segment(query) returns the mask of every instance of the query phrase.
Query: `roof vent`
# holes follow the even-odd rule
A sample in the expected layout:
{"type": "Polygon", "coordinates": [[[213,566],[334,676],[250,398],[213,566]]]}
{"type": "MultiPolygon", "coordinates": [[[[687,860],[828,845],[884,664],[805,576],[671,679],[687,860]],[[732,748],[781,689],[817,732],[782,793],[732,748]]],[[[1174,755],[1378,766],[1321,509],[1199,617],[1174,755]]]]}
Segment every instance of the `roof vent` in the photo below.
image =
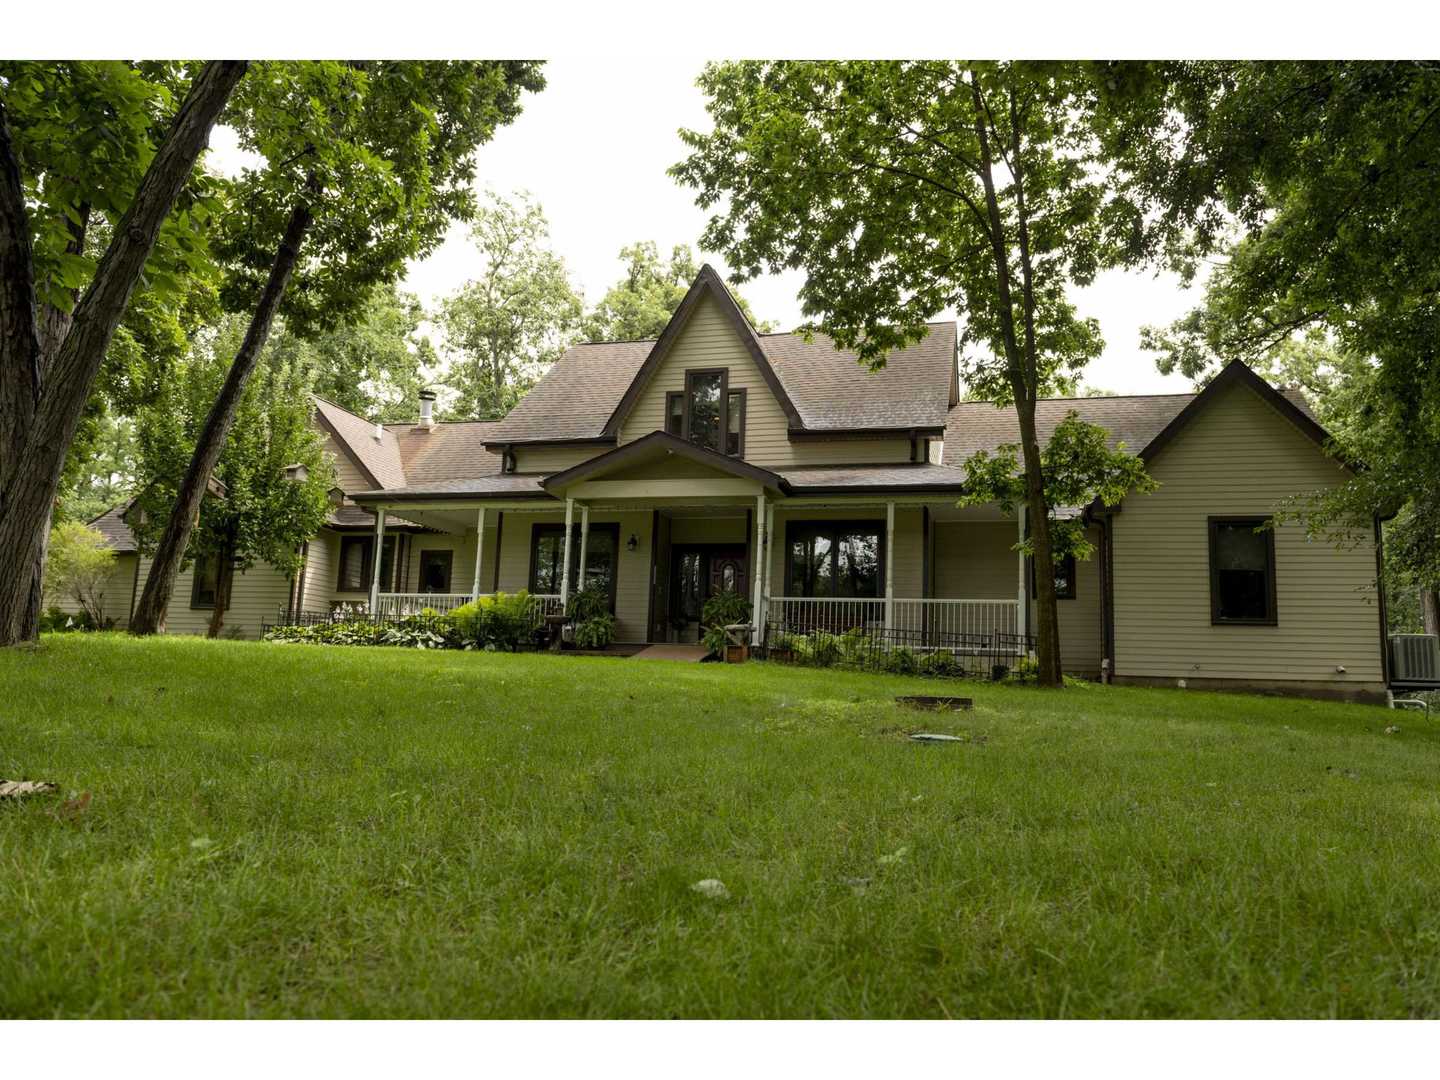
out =
{"type": "Polygon", "coordinates": [[[433,406],[436,399],[435,391],[428,389],[422,389],[419,393],[419,426],[427,429],[433,426],[433,406]]]}
{"type": "Polygon", "coordinates": [[[374,424],[373,437],[377,442],[382,442],[384,434],[384,424],[378,421],[374,424]]]}

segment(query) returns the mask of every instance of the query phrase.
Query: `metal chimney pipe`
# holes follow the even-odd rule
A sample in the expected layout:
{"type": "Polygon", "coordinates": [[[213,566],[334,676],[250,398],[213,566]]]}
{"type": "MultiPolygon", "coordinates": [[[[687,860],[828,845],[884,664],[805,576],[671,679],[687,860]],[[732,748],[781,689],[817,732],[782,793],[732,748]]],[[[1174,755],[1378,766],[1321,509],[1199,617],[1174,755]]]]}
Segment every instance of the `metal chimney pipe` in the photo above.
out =
{"type": "Polygon", "coordinates": [[[427,428],[433,426],[433,406],[436,399],[436,393],[429,389],[422,389],[419,393],[419,426],[427,428]]]}

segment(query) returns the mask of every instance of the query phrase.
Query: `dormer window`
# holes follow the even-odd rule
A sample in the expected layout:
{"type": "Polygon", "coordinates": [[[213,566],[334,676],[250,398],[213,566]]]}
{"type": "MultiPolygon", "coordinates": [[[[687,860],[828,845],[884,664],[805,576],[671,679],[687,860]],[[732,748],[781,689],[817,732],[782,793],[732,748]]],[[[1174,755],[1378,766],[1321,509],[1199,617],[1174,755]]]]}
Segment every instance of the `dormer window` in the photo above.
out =
{"type": "Polygon", "coordinates": [[[728,389],[728,369],[700,369],[687,371],[684,392],[671,392],[666,395],[665,430],[670,434],[711,450],[733,456],[741,456],[743,449],[745,391],[728,389]]]}

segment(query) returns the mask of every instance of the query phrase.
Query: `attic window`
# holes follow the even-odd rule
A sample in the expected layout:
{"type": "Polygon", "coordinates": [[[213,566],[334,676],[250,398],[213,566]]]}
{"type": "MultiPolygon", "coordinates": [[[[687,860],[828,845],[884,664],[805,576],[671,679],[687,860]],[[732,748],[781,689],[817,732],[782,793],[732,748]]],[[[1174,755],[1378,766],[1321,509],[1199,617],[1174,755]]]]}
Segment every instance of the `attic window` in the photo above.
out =
{"type": "Polygon", "coordinates": [[[728,390],[728,369],[697,369],[686,372],[686,390],[667,393],[665,405],[665,432],[700,446],[732,456],[741,456],[743,449],[745,390],[728,390]]]}

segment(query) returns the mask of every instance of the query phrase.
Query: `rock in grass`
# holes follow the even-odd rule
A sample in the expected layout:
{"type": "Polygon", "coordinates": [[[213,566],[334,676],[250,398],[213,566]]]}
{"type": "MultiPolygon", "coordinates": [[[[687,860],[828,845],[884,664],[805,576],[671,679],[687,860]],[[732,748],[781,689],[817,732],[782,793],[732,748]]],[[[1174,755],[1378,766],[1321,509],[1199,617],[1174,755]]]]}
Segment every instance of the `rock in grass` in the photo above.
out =
{"type": "Polygon", "coordinates": [[[730,892],[724,883],[718,879],[711,878],[698,881],[690,886],[691,890],[709,899],[718,900],[724,900],[730,898],[730,892]]]}
{"type": "Polygon", "coordinates": [[[46,781],[10,781],[0,780],[0,798],[18,798],[30,795],[52,793],[59,789],[55,783],[46,781]]]}

